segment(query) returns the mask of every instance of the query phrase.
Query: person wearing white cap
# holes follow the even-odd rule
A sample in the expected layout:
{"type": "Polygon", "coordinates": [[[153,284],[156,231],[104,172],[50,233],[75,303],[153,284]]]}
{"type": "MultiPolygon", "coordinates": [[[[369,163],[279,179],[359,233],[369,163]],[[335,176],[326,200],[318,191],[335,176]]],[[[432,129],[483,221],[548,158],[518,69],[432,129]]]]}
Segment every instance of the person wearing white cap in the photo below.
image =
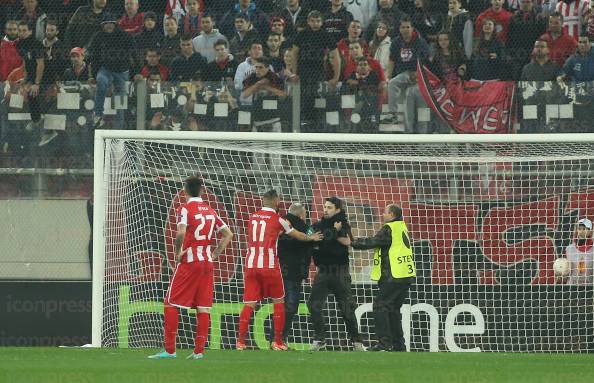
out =
{"type": "Polygon", "coordinates": [[[572,285],[591,285],[594,283],[593,272],[594,245],[592,239],[592,231],[593,225],[591,220],[587,218],[583,218],[577,221],[572,243],[567,246],[565,254],[570,266],[569,276],[561,278],[561,282],[572,285]]]}

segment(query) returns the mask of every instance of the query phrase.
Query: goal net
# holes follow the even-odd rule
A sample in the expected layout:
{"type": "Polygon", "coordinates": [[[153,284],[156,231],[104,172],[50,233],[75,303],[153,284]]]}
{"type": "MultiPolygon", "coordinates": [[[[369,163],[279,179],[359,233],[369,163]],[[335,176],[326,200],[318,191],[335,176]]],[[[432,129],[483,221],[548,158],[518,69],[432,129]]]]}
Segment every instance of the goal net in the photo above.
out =
{"type": "MultiPolygon", "coordinates": [[[[209,349],[234,349],[242,303],[244,263],[248,215],[260,207],[260,195],[272,187],[282,194],[281,214],[285,214],[291,202],[306,204],[310,223],[321,218],[324,198],[335,195],[344,200],[355,237],[371,236],[382,226],[382,212],[387,203],[401,204],[410,233],[418,276],[401,311],[406,345],[412,351],[593,352],[592,246],[590,238],[581,239],[577,223],[580,218],[594,219],[594,135],[506,136],[445,136],[292,134],[189,132],[97,131],[95,143],[95,181],[93,343],[105,347],[162,347],[163,338],[163,301],[174,266],[175,210],[184,201],[183,180],[190,175],[201,175],[207,188],[204,197],[236,234],[231,245],[215,264],[215,295],[208,345],[209,349]],[[571,252],[571,276],[558,278],[553,271],[554,260],[571,252]]],[[[378,287],[369,280],[373,251],[350,251],[350,268],[356,315],[365,343],[375,342],[372,303],[378,287]]],[[[304,281],[298,314],[293,321],[288,343],[295,349],[307,349],[314,335],[306,304],[316,267],[311,266],[310,278],[304,281]]],[[[333,295],[329,296],[325,311],[329,349],[346,350],[351,346],[333,295]]],[[[248,347],[268,348],[273,309],[268,301],[258,306],[249,330],[248,347]]],[[[194,347],[195,312],[182,310],[177,347],[194,347]]]]}

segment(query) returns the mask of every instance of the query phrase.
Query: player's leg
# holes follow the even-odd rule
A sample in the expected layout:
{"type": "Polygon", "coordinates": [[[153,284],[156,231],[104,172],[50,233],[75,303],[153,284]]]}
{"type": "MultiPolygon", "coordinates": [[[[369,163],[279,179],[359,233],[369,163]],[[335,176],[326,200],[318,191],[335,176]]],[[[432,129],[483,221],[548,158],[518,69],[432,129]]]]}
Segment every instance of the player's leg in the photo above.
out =
{"type": "Polygon", "coordinates": [[[314,331],[314,339],[310,349],[312,351],[316,351],[326,346],[325,322],[323,316],[323,311],[329,291],[328,288],[328,283],[329,275],[320,267],[319,267],[311,288],[310,298],[307,303],[314,331]]]}
{"type": "Polygon", "coordinates": [[[263,294],[262,297],[270,297],[273,303],[273,316],[274,338],[272,345],[272,350],[280,350],[284,351],[288,349],[286,345],[283,342],[282,334],[284,329],[285,318],[284,297],[285,296],[284,285],[280,270],[271,270],[266,272],[262,285],[263,294]]]}
{"type": "Polygon", "coordinates": [[[197,359],[201,359],[203,355],[206,342],[207,341],[210,327],[210,308],[212,307],[214,287],[213,271],[209,264],[207,267],[202,267],[197,276],[194,280],[196,288],[195,305],[197,307],[196,320],[195,345],[194,352],[190,356],[190,358],[197,359]]]}
{"type": "Polygon", "coordinates": [[[237,350],[242,350],[246,348],[246,344],[245,343],[250,321],[256,305],[261,299],[261,288],[258,276],[257,271],[253,270],[246,270],[244,278],[244,301],[245,305],[240,314],[239,333],[236,346],[237,350]]]}

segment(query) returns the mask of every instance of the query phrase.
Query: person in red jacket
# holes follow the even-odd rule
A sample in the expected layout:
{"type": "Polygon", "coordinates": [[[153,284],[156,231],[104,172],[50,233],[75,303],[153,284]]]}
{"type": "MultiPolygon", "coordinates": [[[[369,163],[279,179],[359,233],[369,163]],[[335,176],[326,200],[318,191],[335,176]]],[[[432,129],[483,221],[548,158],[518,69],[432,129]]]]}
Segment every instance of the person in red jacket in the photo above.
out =
{"type": "Polygon", "coordinates": [[[118,22],[119,27],[125,32],[134,35],[141,32],[143,27],[144,16],[144,12],[138,12],[139,8],[139,0],[125,0],[125,13],[118,22]]]}
{"type": "Polygon", "coordinates": [[[576,52],[577,46],[577,41],[566,33],[563,28],[563,15],[558,12],[554,12],[549,16],[548,29],[546,33],[541,36],[539,40],[545,41],[548,45],[550,58],[560,67],[562,67],[567,59],[576,52]]]}
{"type": "MultiPolygon", "coordinates": [[[[22,66],[23,62],[17,51],[16,46],[18,35],[18,21],[10,20],[5,23],[5,35],[0,42],[0,82],[5,82],[9,74],[15,69],[22,66]]],[[[1,88],[4,85],[0,85],[1,88]]]]}
{"type": "Polygon", "coordinates": [[[480,33],[482,30],[482,23],[484,18],[490,18],[494,20],[495,24],[496,39],[505,44],[507,40],[507,36],[509,28],[509,22],[513,14],[504,9],[503,6],[504,0],[491,0],[491,7],[479,14],[475,22],[475,37],[480,37],[480,33]]]}
{"type": "Polygon", "coordinates": [[[370,71],[376,73],[380,82],[380,88],[384,88],[386,83],[386,79],[384,71],[379,62],[365,53],[364,50],[364,41],[360,40],[349,42],[349,57],[345,64],[342,74],[342,78],[345,80],[350,78],[352,74],[356,72],[358,67],[357,59],[366,56],[370,71]]]}
{"type": "Polygon", "coordinates": [[[135,80],[146,79],[152,76],[155,78],[157,75],[160,81],[168,81],[169,69],[160,63],[160,52],[155,48],[147,48],[145,58],[147,64],[141,69],[140,73],[135,76],[135,80]]]}

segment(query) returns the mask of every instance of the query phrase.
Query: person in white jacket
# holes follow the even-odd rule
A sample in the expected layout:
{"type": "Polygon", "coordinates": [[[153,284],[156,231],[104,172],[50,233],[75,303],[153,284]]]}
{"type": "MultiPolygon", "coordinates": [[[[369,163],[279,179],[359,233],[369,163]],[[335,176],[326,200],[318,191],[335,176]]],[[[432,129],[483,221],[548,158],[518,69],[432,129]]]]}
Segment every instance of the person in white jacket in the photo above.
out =
{"type": "Polygon", "coordinates": [[[353,15],[353,19],[361,21],[362,29],[366,30],[371,20],[377,12],[377,0],[343,0],[343,4],[347,11],[348,11],[353,15]]]}
{"type": "Polygon", "coordinates": [[[380,63],[385,73],[388,66],[390,53],[391,39],[389,35],[390,33],[390,28],[386,21],[380,21],[377,23],[377,27],[372,39],[369,44],[370,55],[380,63]]]}
{"type": "Polygon", "coordinates": [[[215,21],[212,15],[205,15],[202,17],[201,24],[202,30],[200,34],[193,39],[192,43],[194,51],[201,54],[207,61],[209,63],[215,60],[215,56],[214,44],[219,40],[223,40],[229,43],[227,38],[216,29],[214,29],[215,21]]]}

